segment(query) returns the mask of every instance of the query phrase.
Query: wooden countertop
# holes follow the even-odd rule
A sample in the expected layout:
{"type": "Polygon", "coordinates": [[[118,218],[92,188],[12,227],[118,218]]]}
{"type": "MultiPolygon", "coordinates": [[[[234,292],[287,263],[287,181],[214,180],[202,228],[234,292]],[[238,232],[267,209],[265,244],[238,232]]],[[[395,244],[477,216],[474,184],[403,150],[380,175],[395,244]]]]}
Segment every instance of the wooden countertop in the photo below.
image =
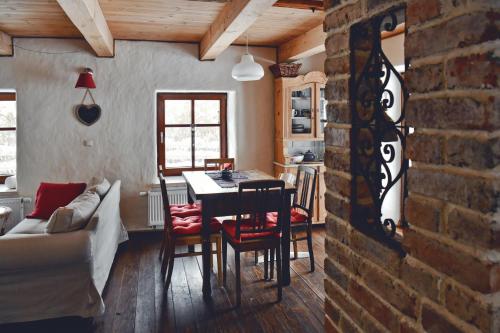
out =
{"type": "Polygon", "coordinates": [[[300,166],[301,165],[315,167],[320,166],[324,166],[324,162],[305,163],[295,164],[285,164],[274,161],[273,164],[283,167],[290,168],[296,168],[300,166]]]}

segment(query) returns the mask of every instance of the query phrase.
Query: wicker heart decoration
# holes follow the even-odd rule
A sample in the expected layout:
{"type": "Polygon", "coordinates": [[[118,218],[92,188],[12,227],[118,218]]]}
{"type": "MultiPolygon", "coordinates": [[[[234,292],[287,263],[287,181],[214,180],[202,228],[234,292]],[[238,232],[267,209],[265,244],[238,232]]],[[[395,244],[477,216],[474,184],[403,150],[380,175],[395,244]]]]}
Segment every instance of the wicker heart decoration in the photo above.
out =
{"type": "Polygon", "coordinates": [[[82,123],[88,126],[90,126],[99,120],[99,119],[101,115],[101,109],[99,105],[95,104],[85,105],[86,104],[81,104],[76,106],[75,110],[75,114],[78,120],[82,123]]]}

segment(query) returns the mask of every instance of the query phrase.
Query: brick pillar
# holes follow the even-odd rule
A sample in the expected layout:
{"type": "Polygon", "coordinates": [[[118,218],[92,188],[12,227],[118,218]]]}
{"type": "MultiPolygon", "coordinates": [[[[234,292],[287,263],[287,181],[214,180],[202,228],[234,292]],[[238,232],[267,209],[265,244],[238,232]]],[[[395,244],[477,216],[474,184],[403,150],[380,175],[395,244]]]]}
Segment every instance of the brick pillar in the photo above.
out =
{"type": "Polygon", "coordinates": [[[498,212],[500,181],[498,162],[500,158],[500,130],[499,1],[477,0],[407,0],[405,54],[411,65],[405,74],[405,82],[411,95],[407,107],[406,123],[417,131],[408,138],[407,156],[413,160],[413,166],[408,173],[408,196],[405,215],[411,227],[405,231],[401,242],[407,254],[402,257],[396,251],[358,231],[351,225],[350,116],[348,80],[350,71],[349,32],[353,24],[369,18],[405,1],[360,0],[354,1],[328,0],[324,26],[327,33],[325,70],[329,79],[326,92],[328,100],[328,124],[325,134],[325,143],[327,228],[325,270],[325,327],[328,332],[362,331],[367,332],[500,332],[500,225],[498,212]]]}

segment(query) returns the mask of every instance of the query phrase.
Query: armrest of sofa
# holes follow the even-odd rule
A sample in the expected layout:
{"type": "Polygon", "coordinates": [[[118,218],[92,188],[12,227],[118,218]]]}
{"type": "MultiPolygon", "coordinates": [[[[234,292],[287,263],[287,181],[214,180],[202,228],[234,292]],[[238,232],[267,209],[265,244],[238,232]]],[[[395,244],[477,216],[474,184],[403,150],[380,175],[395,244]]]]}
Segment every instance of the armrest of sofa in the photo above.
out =
{"type": "Polygon", "coordinates": [[[50,267],[69,264],[84,263],[90,262],[92,256],[90,232],[83,230],[73,232],[53,234],[20,234],[6,235],[0,238],[0,275],[3,271],[16,270],[35,270],[50,267]]]}

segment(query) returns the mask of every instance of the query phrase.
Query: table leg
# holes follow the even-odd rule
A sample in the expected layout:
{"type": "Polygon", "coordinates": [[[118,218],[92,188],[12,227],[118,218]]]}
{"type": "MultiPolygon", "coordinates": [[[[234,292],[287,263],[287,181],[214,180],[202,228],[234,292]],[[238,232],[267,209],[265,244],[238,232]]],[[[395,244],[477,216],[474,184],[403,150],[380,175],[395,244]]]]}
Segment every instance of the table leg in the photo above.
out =
{"type": "Polygon", "coordinates": [[[203,200],[202,205],[204,208],[202,211],[202,261],[203,285],[202,290],[204,299],[206,300],[211,298],[211,276],[210,261],[211,253],[210,230],[210,217],[207,203],[203,200]]]}
{"type": "Polygon", "coordinates": [[[290,219],[291,221],[290,214],[291,198],[291,194],[285,196],[285,201],[283,210],[282,233],[281,243],[282,255],[282,284],[287,287],[290,283],[290,219]]]}
{"type": "MultiPolygon", "coordinates": [[[[192,198],[190,190],[190,186],[188,184],[187,186],[187,199],[189,204],[193,204],[194,203],[194,199],[192,198]]],[[[195,246],[193,245],[188,245],[188,252],[190,253],[194,253],[195,251],[195,246]]]]}
{"type": "Polygon", "coordinates": [[[190,187],[188,183],[186,188],[187,190],[187,199],[189,204],[193,204],[194,203],[194,199],[191,196],[190,187]]]}

